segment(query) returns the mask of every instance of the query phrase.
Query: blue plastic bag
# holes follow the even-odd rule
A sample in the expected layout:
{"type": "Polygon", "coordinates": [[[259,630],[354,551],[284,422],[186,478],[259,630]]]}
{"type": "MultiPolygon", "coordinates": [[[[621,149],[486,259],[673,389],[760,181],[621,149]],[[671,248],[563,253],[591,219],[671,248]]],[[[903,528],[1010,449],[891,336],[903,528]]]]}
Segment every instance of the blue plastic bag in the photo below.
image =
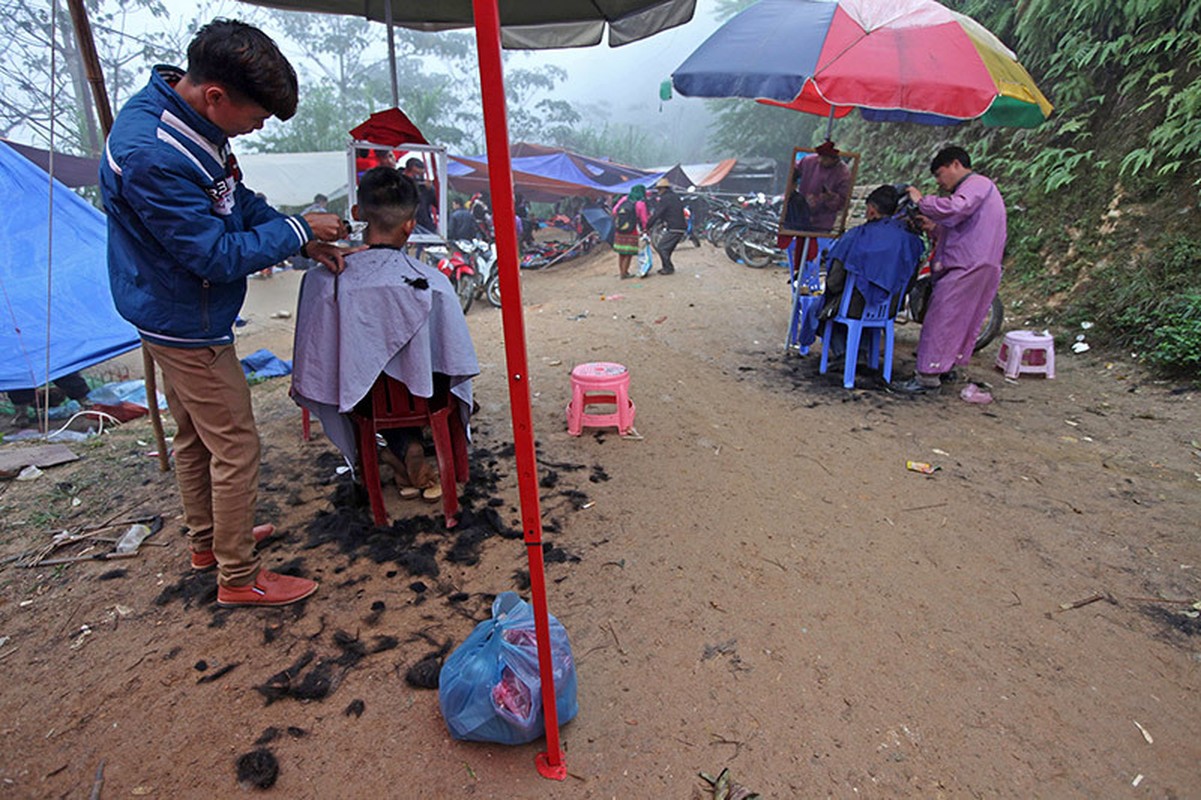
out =
{"type": "Polygon", "coordinates": [[[654,264],[654,258],[650,237],[644,234],[640,239],[640,251],[638,257],[638,272],[639,276],[644,277],[650,273],[654,264]]]}
{"type": "MultiPolygon", "coordinates": [[[[447,658],[440,672],[439,701],[443,716],[453,737],[460,740],[523,745],[544,735],[545,730],[532,607],[512,591],[497,596],[493,604],[492,619],[479,623],[467,639],[447,658]]],[[[570,721],[578,713],[576,672],[566,629],[551,615],[549,623],[557,711],[560,725],[570,721]]]]}

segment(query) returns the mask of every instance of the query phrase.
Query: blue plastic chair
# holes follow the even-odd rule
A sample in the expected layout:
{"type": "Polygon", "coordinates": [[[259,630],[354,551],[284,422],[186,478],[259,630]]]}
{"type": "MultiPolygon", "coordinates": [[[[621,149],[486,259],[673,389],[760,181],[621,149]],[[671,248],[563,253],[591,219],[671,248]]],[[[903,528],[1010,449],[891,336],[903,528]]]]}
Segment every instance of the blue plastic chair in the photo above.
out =
{"type": "Polygon", "coordinates": [[[841,324],[847,327],[846,350],[844,358],[843,384],[846,389],[853,389],[859,349],[864,331],[868,332],[869,364],[874,370],[879,367],[881,332],[884,339],[884,363],[882,376],[885,382],[891,381],[894,346],[894,314],[889,313],[894,301],[899,299],[898,295],[891,295],[880,303],[866,306],[860,319],[848,317],[848,311],[854,289],[853,277],[848,274],[837,314],[825,322],[822,335],[823,343],[819,372],[824,375],[828,370],[829,344],[834,324],[841,324]]]}
{"type": "Polygon", "coordinates": [[[795,350],[803,356],[808,354],[810,346],[815,341],[818,325],[816,320],[811,318],[820,309],[821,297],[820,265],[826,258],[835,241],[831,238],[818,238],[818,252],[815,258],[798,263],[799,254],[808,247],[808,239],[793,239],[788,248],[792,301],[785,350],[795,350]],[[801,294],[802,285],[808,287],[812,294],[801,294]]]}

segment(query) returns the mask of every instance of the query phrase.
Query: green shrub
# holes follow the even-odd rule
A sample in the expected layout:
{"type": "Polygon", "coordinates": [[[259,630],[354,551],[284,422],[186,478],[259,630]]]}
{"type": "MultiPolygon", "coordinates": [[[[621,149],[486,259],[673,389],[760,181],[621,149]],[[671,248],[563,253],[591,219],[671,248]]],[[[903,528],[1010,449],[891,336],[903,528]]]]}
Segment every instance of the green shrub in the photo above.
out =
{"type": "Polygon", "coordinates": [[[1201,378],[1201,291],[1178,297],[1161,309],[1154,327],[1150,332],[1146,357],[1153,364],[1170,372],[1189,374],[1195,378],[1201,378]]]}
{"type": "Polygon", "coordinates": [[[1115,263],[1093,274],[1091,285],[1073,316],[1082,313],[1096,319],[1109,319],[1113,321],[1103,327],[1106,337],[1115,343],[1134,349],[1148,362],[1168,373],[1182,374],[1201,380],[1201,242],[1185,237],[1177,237],[1168,240],[1136,261],[1115,263]]]}

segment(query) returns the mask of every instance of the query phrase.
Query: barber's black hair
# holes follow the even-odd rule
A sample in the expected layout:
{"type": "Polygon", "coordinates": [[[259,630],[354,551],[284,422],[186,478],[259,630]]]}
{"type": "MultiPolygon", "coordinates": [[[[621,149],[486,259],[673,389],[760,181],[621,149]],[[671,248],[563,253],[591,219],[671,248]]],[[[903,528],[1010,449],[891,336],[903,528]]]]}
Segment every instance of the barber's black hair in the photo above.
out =
{"type": "Polygon", "coordinates": [[[936,171],[940,168],[948,165],[954,161],[958,161],[964,168],[971,169],[971,160],[969,155],[962,147],[956,146],[948,146],[939,151],[932,160],[930,167],[932,173],[936,171]]]}
{"type": "Polygon", "coordinates": [[[202,27],[189,45],[187,75],[195,83],[215,82],[241,98],[253,101],[281,120],[288,120],[295,114],[298,100],[298,83],[295,71],[272,39],[260,30],[241,21],[218,18],[202,27]]]}
{"type": "Polygon", "coordinates": [[[418,187],[413,180],[399,171],[385,167],[377,167],[364,172],[358,186],[358,203],[361,214],[369,224],[375,223],[387,228],[393,228],[414,217],[419,201],[418,187]]]}
{"type": "Polygon", "coordinates": [[[416,169],[422,172],[425,172],[425,164],[420,158],[412,157],[406,160],[405,165],[405,170],[416,169]]]}
{"type": "Polygon", "coordinates": [[[896,188],[891,185],[881,185],[872,191],[866,199],[866,203],[875,207],[883,216],[888,217],[892,216],[896,212],[898,205],[898,193],[896,188]]]}

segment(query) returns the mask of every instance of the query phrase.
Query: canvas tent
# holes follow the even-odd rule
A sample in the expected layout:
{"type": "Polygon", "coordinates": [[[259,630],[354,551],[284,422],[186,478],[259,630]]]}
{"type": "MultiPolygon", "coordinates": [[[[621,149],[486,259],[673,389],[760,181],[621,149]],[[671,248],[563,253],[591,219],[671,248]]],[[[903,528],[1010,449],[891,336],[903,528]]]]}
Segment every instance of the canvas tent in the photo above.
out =
{"type": "Polygon", "coordinates": [[[312,203],[315,195],[321,193],[332,199],[346,195],[348,171],[346,150],[326,152],[286,153],[238,153],[237,158],[244,175],[246,187],[265,196],[272,206],[303,207],[312,203]]]}
{"type": "Polygon", "coordinates": [[[10,200],[0,235],[0,291],[3,295],[3,325],[0,329],[0,390],[29,388],[96,364],[138,347],[139,339],[133,327],[118,315],[109,292],[106,262],[106,223],[103,214],[61,183],[55,181],[51,208],[49,175],[6,144],[0,142],[0,192],[10,200]]]}
{"type": "MultiPolygon", "coordinates": [[[[518,143],[512,147],[512,166],[515,188],[529,200],[550,201],[563,197],[580,195],[625,194],[636,184],[651,185],[662,176],[662,172],[651,172],[601,159],[585,156],[561,149],[526,143],[518,143]]],[[[455,190],[469,194],[488,190],[489,171],[487,155],[473,156],[451,156],[450,183],[455,190]]]]}
{"type": "MultiPolygon", "coordinates": [[[[67,186],[73,188],[98,185],[99,159],[69,155],[55,152],[53,166],[55,178],[67,186]]],[[[0,139],[5,144],[47,172],[50,170],[50,151],[18,143],[5,139],[0,139]]]]}

